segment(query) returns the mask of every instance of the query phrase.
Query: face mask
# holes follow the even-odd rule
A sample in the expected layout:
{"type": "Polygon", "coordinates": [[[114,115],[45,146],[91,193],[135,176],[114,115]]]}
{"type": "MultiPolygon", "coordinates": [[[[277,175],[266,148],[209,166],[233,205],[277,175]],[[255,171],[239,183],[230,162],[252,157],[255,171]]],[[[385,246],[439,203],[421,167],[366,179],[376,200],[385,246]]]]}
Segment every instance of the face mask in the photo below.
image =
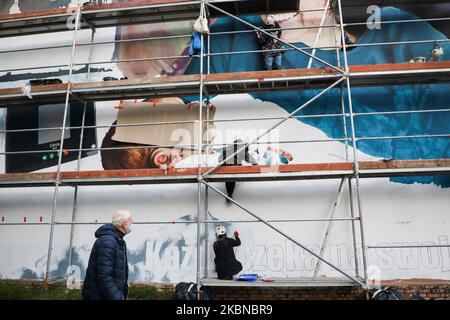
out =
{"type": "Polygon", "coordinates": [[[129,234],[132,230],[132,225],[130,224],[127,229],[127,234],[129,234]]]}
{"type": "Polygon", "coordinates": [[[129,234],[132,230],[132,224],[127,225],[129,226],[122,225],[124,226],[121,228],[125,229],[124,232],[125,234],[129,234]]]}

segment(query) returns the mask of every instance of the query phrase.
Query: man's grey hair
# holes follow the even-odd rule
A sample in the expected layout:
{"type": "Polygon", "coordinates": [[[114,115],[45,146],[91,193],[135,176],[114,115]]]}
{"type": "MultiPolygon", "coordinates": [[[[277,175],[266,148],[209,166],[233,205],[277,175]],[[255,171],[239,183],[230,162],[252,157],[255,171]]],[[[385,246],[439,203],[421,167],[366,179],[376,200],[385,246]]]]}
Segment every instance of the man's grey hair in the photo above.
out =
{"type": "Polygon", "coordinates": [[[127,210],[119,210],[115,212],[114,213],[112,217],[112,224],[115,226],[119,226],[124,222],[128,220],[131,216],[131,212],[127,210]]]}

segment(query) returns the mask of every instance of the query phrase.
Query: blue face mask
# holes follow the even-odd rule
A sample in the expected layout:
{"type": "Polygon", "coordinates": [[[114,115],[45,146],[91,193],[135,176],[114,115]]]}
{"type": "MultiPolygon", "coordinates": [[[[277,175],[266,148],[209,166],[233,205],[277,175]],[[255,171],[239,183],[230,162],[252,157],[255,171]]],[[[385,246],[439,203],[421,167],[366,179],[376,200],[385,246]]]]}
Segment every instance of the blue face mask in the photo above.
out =
{"type": "Polygon", "coordinates": [[[132,229],[132,225],[130,224],[127,229],[127,234],[131,233],[132,229]]]}

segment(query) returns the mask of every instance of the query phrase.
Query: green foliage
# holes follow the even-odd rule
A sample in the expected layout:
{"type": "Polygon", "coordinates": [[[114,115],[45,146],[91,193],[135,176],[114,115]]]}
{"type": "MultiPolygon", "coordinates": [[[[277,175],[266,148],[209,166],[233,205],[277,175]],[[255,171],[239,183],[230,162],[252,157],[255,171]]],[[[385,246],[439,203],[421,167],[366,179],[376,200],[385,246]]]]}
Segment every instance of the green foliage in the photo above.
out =
{"type": "MultiPolygon", "coordinates": [[[[43,283],[35,282],[8,280],[0,280],[0,300],[82,300],[81,290],[68,290],[65,285],[65,283],[59,283],[51,284],[47,287],[43,287],[43,283]]],[[[174,292],[170,290],[168,291],[159,291],[156,287],[152,286],[138,285],[140,286],[132,286],[129,291],[128,299],[133,300],[169,300],[174,299],[174,292]]]]}

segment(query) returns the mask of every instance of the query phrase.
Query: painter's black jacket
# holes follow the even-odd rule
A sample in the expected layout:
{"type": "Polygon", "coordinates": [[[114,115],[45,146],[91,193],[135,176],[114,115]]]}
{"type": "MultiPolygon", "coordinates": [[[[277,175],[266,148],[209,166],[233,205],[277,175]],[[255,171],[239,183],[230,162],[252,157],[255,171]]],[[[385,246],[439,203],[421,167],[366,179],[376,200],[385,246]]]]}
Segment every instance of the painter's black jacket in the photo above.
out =
{"type": "Polygon", "coordinates": [[[92,249],[86,274],[83,286],[83,299],[88,300],[122,300],[126,299],[128,292],[128,269],[126,248],[126,244],[123,238],[124,234],[118,230],[111,224],[105,224],[96,231],[95,235],[97,239],[92,249]]]}
{"type": "MultiPolygon", "coordinates": [[[[278,40],[273,38],[266,34],[258,31],[257,33],[258,39],[264,51],[263,54],[264,57],[273,55],[274,54],[284,54],[285,52],[284,48],[284,44],[278,40]]],[[[281,38],[282,33],[280,25],[276,22],[275,26],[267,26],[265,29],[266,32],[278,38],[281,38]]]]}
{"type": "Polygon", "coordinates": [[[219,277],[228,276],[232,276],[238,273],[242,270],[242,266],[240,262],[235,258],[234,247],[242,245],[240,240],[237,236],[235,240],[230,238],[219,239],[215,242],[213,246],[215,254],[215,259],[214,259],[216,266],[216,271],[219,277]]]}

